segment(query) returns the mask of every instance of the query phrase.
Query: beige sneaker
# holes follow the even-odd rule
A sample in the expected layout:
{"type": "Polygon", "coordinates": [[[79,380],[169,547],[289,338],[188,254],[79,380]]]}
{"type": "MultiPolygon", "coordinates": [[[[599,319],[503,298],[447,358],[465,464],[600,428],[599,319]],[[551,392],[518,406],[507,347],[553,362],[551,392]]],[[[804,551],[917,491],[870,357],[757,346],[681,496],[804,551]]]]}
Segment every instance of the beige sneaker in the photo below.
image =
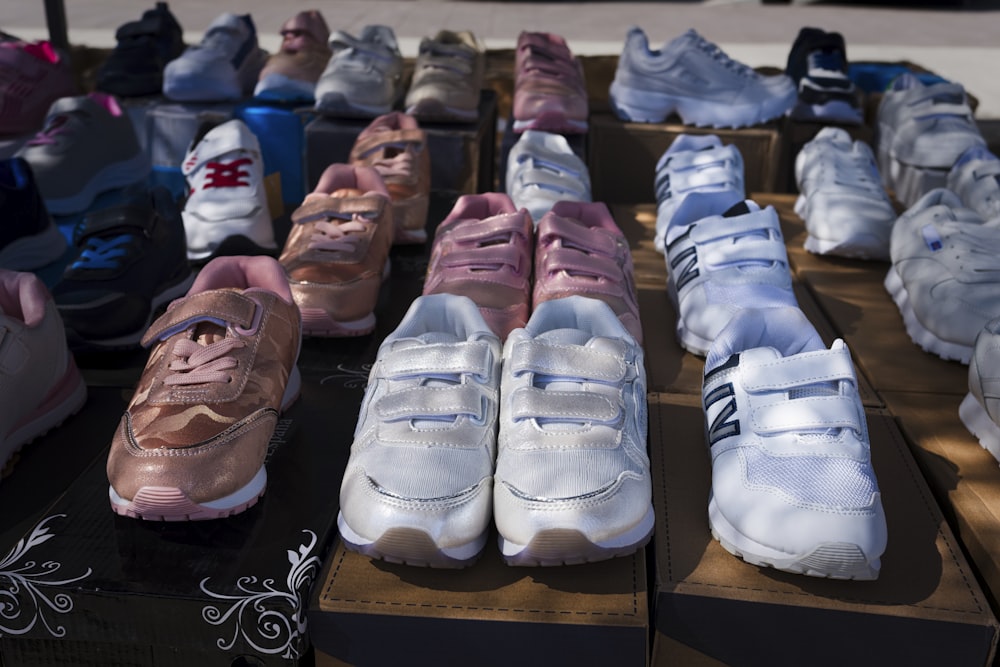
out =
{"type": "Polygon", "coordinates": [[[222,518],[241,512],[255,504],[266,488],[265,454],[279,416],[299,395],[300,377],[296,364],[301,338],[300,317],[280,266],[272,257],[229,256],[213,259],[200,272],[188,295],[171,303],[165,314],[155,321],[141,341],[152,352],[112,442],[107,465],[112,510],[119,514],[142,519],[176,521],[222,518]]]}
{"type": "Polygon", "coordinates": [[[304,335],[320,337],[347,337],[371,333],[375,326],[375,307],[383,279],[388,274],[390,249],[394,235],[389,192],[375,168],[332,163],[322,174],[316,189],[291,216],[293,224],[279,260],[287,275],[292,294],[302,313],[304,335]]]}
{"type": "Polygon", "coordinates": [[[473,122],[477,119],[481,88],[483,87],[485,67],[485,50],[472,32],[442,30],[432,39],[426,38],[421,41],[410,87],[405,100],[406,111],[422,121],[449,122],[473,122]]]}
{"type": "Polygon", "coordinates": [[[35,274],[0,269],[0,406],[0,468],[23,446],[60,424],[84,405],[87,394],[86,386],[67,347],[62,320],[47,288],[35,274]]]}
{"type": "Polygon", "coordinates": [[[427,239],[426,223],[429,206],[431,179],[430,153],[427,147],[426,134],[413,116],[396,111],[377,117],[357,137],[349,157],[351,165],[373,167],[383,179],[391,200],[394,225],[393,244],[423,244],[427,239]]]}

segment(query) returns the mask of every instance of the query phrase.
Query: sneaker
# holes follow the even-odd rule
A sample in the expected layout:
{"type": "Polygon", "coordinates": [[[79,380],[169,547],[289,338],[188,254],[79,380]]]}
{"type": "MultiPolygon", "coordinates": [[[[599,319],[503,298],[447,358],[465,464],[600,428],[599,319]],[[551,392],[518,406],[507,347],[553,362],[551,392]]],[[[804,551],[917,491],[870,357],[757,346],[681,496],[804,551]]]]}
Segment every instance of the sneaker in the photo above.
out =
{"type": "Polygon", "coordinates": [[[605,301],[640,346],[643,338],[634,278],[634,268],[629,244],[605,203],[558,202],[538,223],[536,233],[533,302],[535,308],[545,301],[576,295],[589,297],[605,301]]]}
{"type": "Polygon", "coordinates": [[[424,38],[420,44],[411,83],[404,102],[405,111],[422,121],[437,122],[475,122],[478,118],[480,97],[485,75],[485,51],[483,46],[471,31],[458,31],[442,30],[433,38],[424,38]]]}
{"type": "Polygon", "coordinates": [[[267,52],[259,47],[256,28],[250,14],[222,13],[210,24],[199,44],[190,46],[178,57],[166,65],[163,77],[163,95],[172,100],[206,102],[239,100],[251,96],[268,56],[267,52]]]}
{"type": "Polygon", "coordinates": [[[526,326],[530,312],[532,263],[533,222],[526,209],[517,209],[507,195],[501,192],[461,195],[449,214],[436,230],[423,289],[423,295],[446,293],[467,296],[478,306],[485,322],[503,342],[514,328],[526,326]]]}
{"type": "Polygon", "coordinates": [[[145,181],[151,172],[150,158],[142,150],[132,122],[113,96],[94,92],[84,96],[60,98],[50,109],[43,129],[25,144],[16,154],[29,162],[48,211],[54,215],[69,215],[86,210],[100,193],[145,181]]]}
{"type": "Polygon", "coordinates": [[[864,120],[857,89],[849,77],[845,40],[840,32],[827,32],[819,28],[803,27],[794,41],[787,60],[786,73],[798,87],[798,100],[789,115],[794,119],[860,125],[864,120]]]}
{"type": "Polygon", "coordinates": [[[968,379],[968,392],[960,405],[959,412],[960,419],[971,434],[977,437],[981,446],[1000,462],[1000,395],[995,388],[1000,387],[1000,369],[998,365],[1000,345],[1000,318],[994,318],[988,322],[977,335],[969,364],[968,379]]]}
{"type": "Polygon", "coordinates": [[[492,476],[496,450],[501,344],[468,297],[439,293],[415,299],[397,328],[381,342],[370,374],[340,492],[339,532],[345,547],[373,558],[425,567],[458,568],[474,564],[487,541],[492,510],[492,476]]]}
{"type": "Polygon", "coordinates": [[[589,105],[582,64],[572,53],[563,37],[552,33],[523,31],[519,34],[515,55],[513,106],[513,131],[518,133],[531,129],[563,134],[582,134],[588,131],[589,105]]]}
{"type": "Polygon", "coordinates": [[[42,281],[34,274],[0,269],[0,402],[4,406],[0,413],[0,467],[4,467],[21,447],[59,425],[82,408],[87,398],[87,387],[66,344],[63,324],[49,292],[42,281]]]}
{"type": "Polygon", "coordinates": [[[0,41],[0,135],[26,135],[39,130],[43,125],[50,108],[59,98],[77,95],[77,89],[71,64],[49,41],[26,42],[18,39],[0,41]]]}
{"type": "Polygon", "coordinates": [[[946,187],[959,196],[963,203],[987,220],[1000,218],[1000,158],[984,146],[976,145],[966,150],[958,159],[949,172],[946,182],[946,187]]]}
{"type": "Polygon", "coordinates": [[[394,224],[393,244],[423,244],[427,239],[426,229],[431,181],[431,166],[426,134],[413,116],[397,111],[376,118],[357,136],[349,156],[349,164],[374,168],[382,178],[387,188],[391,199],[394,224]]]}
{"type": "Polygon", "coordinates": [[[312,9],[299,12],[283,24],[280,31],[282,39],[279,51],[271,56],[261,71],[254,92],[254,97],[284,101],[314,101],[316,84],[327,65],[332,53],[328,44],[330,32],[326,22],[319,10],[312,9]]]}
{"type": "Polygon", "coordinates": [[[506,189],[516,208],[527,208],[535,223],[559,201],[592,202],[590,175],[586,164],[571,148],[565,136],[538,130],[526,130],[512,147],[508,155],[505,178],[506,189]]]}
{"type": "Polygon", "coordinates": [[[183,222],[180,209],[169,190],[163,186],[148,189],[144,184],[127,189],[120,204],[88,213],[74,230],[75,255],[51,291],[67,331],[67,338],[72,349],[95,349],[106,350],[136,348],[155,317],[167,303],[186,294],[194,281],[194,275],[187,257],[183,222]]]}
{"type": "Polygon", "coordinates": [[[393,29],[384,25],[368,25],[363,28],[358,38],[339,30],[331,37],[330,46],[333,54],[316,87],[316,111],[322,115],[373,118],[390,112],[402,94],[403,61],[393,29]]]}
{"type": "Polygon", "coordinates": [[[746,199],[744,179],[744,162],[739,149],[733,144],[723,145],[717,135],[679,134],[660,158],[656,164],[654,187],[657,203],[657,213],[654,246],[660,253],[665,253],[665,236],[675,212],[687,196],[694,192],[721,192],[730,194],[731,205],[746,199]]]}
{"type": "Polygon", "coordinates": [[[791,79],[784,75],[764,76],[728,56],[716,45],[706,40],[694,30],[689,30],[657,50],[651,50],[645,33],[640,27],[632,27],[628,33],[610,89],[612,108],[621,120],[648,123],[662,123],[673,113],[679,115],[683,123],[696,126],[737,127],[755,125],[783,116],[796,103],[797,91],[791,79]]]}
{"type": "Polygon", "coordinates": [[[976,336],[991,318],[1000,312],[1000,278],[996,259],[1000,254],[1000,227],[994,224],[986,225],[978,214],[965,206],[953,192],[940,188],[929,192],[899,217],[893,227],[890,240],[891,266],[883,283],[898,307],[910,339],[926,351],[968,365],[976,336]]]}
{"type": "Polygon", "coordinates": [[[382,283],[389,270],[389,252],[394,236],[389,192],[378,173],[371,167],[355,167],[344,164],[331,164],[321,175],[317,187],[292,214],[293,225],[279,259],[287,275],[292,294],[302,313],[304,336],[344,337],[365,335],[373,331],[377,321],[374,312],[382,283]]]}
{"type": "Polygon", "coordinates": [[[905,73],[895,79],[883,95],[878,109],[876,133],[877,162],[885,187],[894,191],[897,199],[909,207],[930,190],[945,186],[948,173],[965,151],[975,146],[985,146],[985,141],[978,128],[962,84],[943,82],[925,86],[917,76],[905,73]]]}
{"type": "Polygon", "coordinates": [[[0,228],[0,268],[15,271],[29,271],[39,269],[61,258],[67,247],[67,239],[52,220],[39,193],[31,168],[23,158],[14,157],[0,160],[0,213],[4,221],[0,228]]]}
{"type": "Polygon", "coordinates": [[[117,44],[96,73],[96,86],[98,90],[122,97],[134,97],[160,94],[163,89],[163,76],[166,65],[181,56],[185,48],[182,29],[166,2],[156,2],[154,8],[145,11],[140,19],[122,24],[116,31],[117,44]]]}
{"type": "Polygon", "coordinates": [[[654,529],[650,468],[647,452],[647,401],[643,351],[604,301],[581,296],[571,296],[537,304],[526,327],[512,331],[504,347],[497,462],[494,477],[494,514],[502,556],[508,565],[521,566],[576,564],[632,554],[648,542],[654,529]]]}
{"type": "Polygon", "coordinates": [[[744,309],[719,333],[706,359],[702,395],[708,445],[712,462],[712,480],[708,514],[712,535],[726,550],[752,564],[805,575],[838,579],[876,580],[887,541],[887,528],[877,480],[872,467],[867,423],[851,356],[843,341],[838,339],[828,348],[799,308],[744,309]]]}
{"type": "Polygon", "coordinates": [[[273,254],[277,249],[267,196],[263,181],[263,160],[258,139],[242,120],[234,119],[210,129],[202,138],[195,137],[182,165],[182,172],[189,186],[189,194],[182,211],[189,259],[193,262],[203,263],[219,255],[244,255],[273,254]]]}
{"type": "Polygon", "coordinates": [[[882,184],[874,156],[868,144],[860,140],[854,141],[846,131],[837,127],[828,126],[823,128],[812,140],[806,143],[796,156],[794,167],[797,186],[800,193],[793,209],[804,220],[807,234],[804,246],[809,252],[872,260],[888,260],[890,236],[897,214],[882,184]]]}
{"type": "Polygon", "coordinates": [[[761,209],[752,199],[730,206],[730,193],[694,193],[677,210],[666,237],[667,291],[677,314],[676,332],[679,343],[692,354],[704,356],[719,333],[740,310],[750,307],[767,308],[798,306],[793,290],[786,249],[776,211],[771,206],[761,209]]]}
{"type": "Polygon", "coordinates": [[[107,464],[111,508],[119,515],[149,520],[176,521],[216,519],[240,513],[255,504],[266,489],[265,457],[278,417],[298,397],[301,383],[296,363],[301,340],[299,315],[280,267],[272,257],[220,257],[205,265],[186,296],[171,303],[166,313],[154,322],[141,341],[150,351],[149,359],[111,443],[107,464]]]}

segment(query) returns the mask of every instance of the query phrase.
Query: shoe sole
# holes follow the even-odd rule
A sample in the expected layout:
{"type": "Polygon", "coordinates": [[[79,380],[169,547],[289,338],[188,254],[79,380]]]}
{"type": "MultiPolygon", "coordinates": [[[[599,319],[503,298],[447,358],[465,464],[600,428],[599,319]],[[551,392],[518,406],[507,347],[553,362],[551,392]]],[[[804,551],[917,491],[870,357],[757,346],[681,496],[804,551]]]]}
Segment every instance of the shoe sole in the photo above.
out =
{"type": "Polygon", "coordinates": [[[351,529],[344,519],[342,513],[338,513],[337,523],[341,538],[345,548],[375,559],[395,563],[421,567],[458,569],[471,566],[479,559],[487,539],[486,531],[466,544],[456,547],[440,547],[427,532],[417,528],[401,527],[388,530],[377,539],[369,540],[359,535],[351,529]]]}
{"type": "Polygon", "coordinates": [[[709,521],[712,535],[729,553],[753,565],[814,577],[849,580],[876,580],[881,566],[879,559],[869,560],[857,544],[835,542],[817,543],[809,552],[798,554],[781,552],[758,543],[739,532],[723,516],[712,497],[709,504],[709,521]]]}
{"type": "Polygon", "coordinates": [[[956,360],[965,365],[969,365],[973,350],[973,346],[943,340],[924,327],[917,317],[910,304],[906,288],[893,266],[888,271],[883,284],[897,306],[902,316],[907,333],[913,342],[927,352],[935,354],[945,360],[956,360]]]}
{"type": "MultiPolygon", "coordinates": [[[[131,500],[122,498],[109,484],[109,499],[112,510],[119,515],[137,519],[169,522],[207,520],[229,517],[243,512],[257,503],[265,491],[267,478],[266,469],[262,466],[250,482],[235,492],[222,498],[201,503],[194,502],[181,490],[175,487],[157,486],[147,486],[140,488],[131,500]]],[[[280,412],[284,412],[295,402],[301,391],[301,374],[296,364],[293,368],[283,395],[280,412]]]]}
{"type": "Polygon", "coordinates": [[[338,93],[326,93],[317,99],[315,107],[316,112],[322,115],[349,118],[374,118],[389,113],[392,109],[393,104],[377,105],[363,105],[352,103],[345,95],[338,93]]]}
{"type": "Polygon", "coordinates": [[[438,100],[425,99],[415,105],[411,105],[406,108],[406,114],[416,117],[419,121],[441,123],[475,123],[479,117],[478,107],[471,109],[467,109],[449,106],[438,100]]]}
{"type": "Polygon", "coordinates": [[[776,101],[774,110],[764,108],[759,104],[727,104],[627,88],[614,81],[610,89],[610,96],[613,109],[619,118],[626,121],[648,123],[664,123],[674,112],[679,116],[683,124],[697,127],[736,128],[758,125],[784,116],[794,104],[794,98],[780,108],[776,101]]]}
{"type": "Polygon", "coordinates": [[[50,224],[45,230],[38,234],[17,239],[0,251],[0,268],[16,271],[31,271],[48,265],[61,258],[69,245],[66,238],[55,224],[50,224]]]}
{"type": "Polygon", "coordinates": [[[77,194],[60,198],[48,198],[44,200],[49,213],[55,215],[69,215],[85,211],[102,192],[116,188],[124,187],[141,182],[148,178],[152,169],[148,157],[142,152],[130,159],[110,164],[101,169],[83,185],[77,194]]]}
{"type": "Polygon", "coordinates": [[[629,556],[645,546],[651,538],[655,525],[655,512],[651,505],[638,523],[611,539],[597,542],[591,540],[579,530],[571,528],[556,528],[537,532],[527,544],[514,543],[499,535],[498,542],[503,559],[509,566],[539,566],[543,567],[569,565],[597,562],[617,557],[629,556]]]}
{"type": "Polygon", "coordinates": [[[982,448],[989,452],[1000,463],[1000,428],[992,420],[986,411],[974,396],[970,392],[965,397],[960,405],[959,412],[960,419],[970,433],[977,438],[982,448]]]}

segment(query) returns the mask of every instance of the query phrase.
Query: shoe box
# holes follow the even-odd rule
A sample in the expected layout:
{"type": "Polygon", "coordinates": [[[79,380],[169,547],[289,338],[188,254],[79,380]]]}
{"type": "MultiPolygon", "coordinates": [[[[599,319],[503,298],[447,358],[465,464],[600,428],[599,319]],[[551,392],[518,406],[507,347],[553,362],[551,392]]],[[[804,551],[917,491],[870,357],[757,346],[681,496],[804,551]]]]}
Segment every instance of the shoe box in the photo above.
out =
{"type": "MultiPolygon", "coordinates": [[[[646,345],[650,419],[649,438],[657,519],[650,564],[654,579],[650,585],[652,638],[651,665],[788,664],[989,664],[993,656],[1000,627],[959,541],[922,474],[903,434],[854,351],[862,400],[867,412],[875,468],[883,494],[889,529],[889,546],[883,558],[880,577],[874,582],[826,580],[757,567],[734,557],[712,538],[707,517],[712,465],[704,438],[704,413],[700,402],[704,360],[683,350],[673,337],[676,315],[666,292],[666,261],[651,245],[655,229],[655,205],[613,206],[614,217],[631,241],[645,337],[660,344],[646,345]],[[831,643],[831,632],[845,640],[831,643]]],[[[827,343],[844,336],[808,284],[797,275],[794,286],[799,304],[827,343]]],[[[777,209],[786,219],[795,195],[750,195],[761,205],[778,203],[777,209]]],[[[800,255],[793,246],[804,240],[786,232],[790,261],[800,255]]]]}
{"type": "Polygon", "coordinates": [[[587,142],[587,161],[592,181],[593,199],[622,204],[655,202],[654,184],[655,168],[659,159],[679,134],[716,134],[724,144],[734,144],[739,148],[745,164],[745,186],[748,192],[780,192],[786,184],[783,138],[780,120],[740,129],[716,128],[699,128],[674,122],[660,123],[635,123],[622,121],[610,112],[592,111],[589,122],[590,127],[587,142]]]}
{"type": "MultiPolygon", "coordinates": [[[[482,89],[477,121],[473,123],[422,123],[421,127],[426,131],[431,158],[431,190],[463,194],[492,191],[494,186],[494,166],[496,150],[497,104],[495,91],[482,89]]],[[[305,170],[307,190],[311,192],[325,168],[333,163],[347,162],[356,138],[370,123],[372,119],[347,119],[318,116],[305,126],[305,170]]]]}

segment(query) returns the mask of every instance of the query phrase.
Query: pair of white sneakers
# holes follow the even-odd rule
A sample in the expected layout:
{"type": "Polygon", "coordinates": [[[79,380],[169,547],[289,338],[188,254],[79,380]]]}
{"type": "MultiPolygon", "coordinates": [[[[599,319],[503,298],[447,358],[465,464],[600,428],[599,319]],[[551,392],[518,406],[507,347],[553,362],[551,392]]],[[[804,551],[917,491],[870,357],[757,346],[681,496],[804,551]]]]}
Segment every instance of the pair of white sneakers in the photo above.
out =
{"type": "Polygon", "coordinates": [[[604,301],[576,295],[538,304],[526,325],[510,332],[503,347],[470,298],[446,293],[417,297],[395,331],[382,342],[369,377],[340,494],[339,530],[346,547],[370,557],[414,565],[452,568],[469,566],[479,557],[494,522],[503,559],[512,566],[560,565],[595,561],[631,554],[648,542],[654,527],[650,467],[646,449],[647,415],[643,351],[604,301]]]}

